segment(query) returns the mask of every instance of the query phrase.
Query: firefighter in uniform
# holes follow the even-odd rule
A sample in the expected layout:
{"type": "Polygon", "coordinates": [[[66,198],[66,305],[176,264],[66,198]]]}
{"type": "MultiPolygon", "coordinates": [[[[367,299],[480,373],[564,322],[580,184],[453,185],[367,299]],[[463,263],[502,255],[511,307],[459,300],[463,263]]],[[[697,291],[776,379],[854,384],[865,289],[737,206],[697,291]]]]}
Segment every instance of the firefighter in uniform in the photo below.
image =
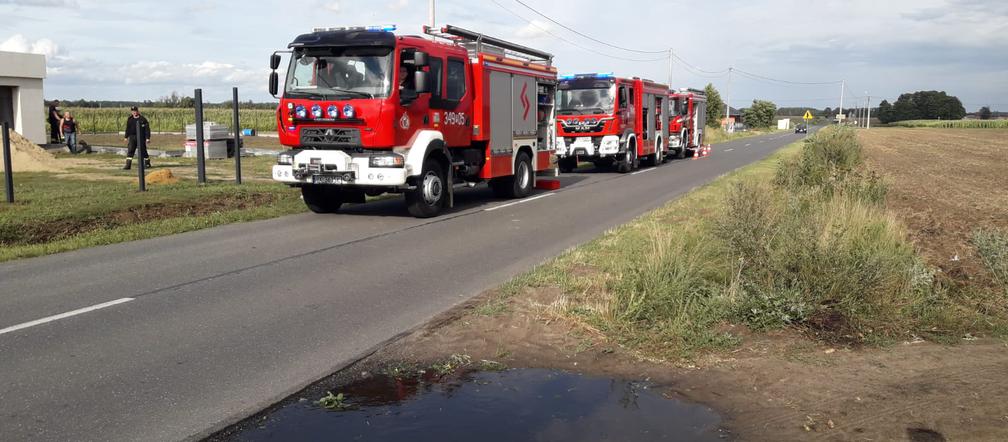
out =
{"type": "Polygon", "coordinates": [[[125,135],[128,146],[127,158],[123,170],[127,170],[131,169],[132,160],[137,149],[139,137],[143,137],[146,142],[141,150],[140,154],[144,162],[145,167],[150,168],[151,166],[147,150],[150,140],[150,128],[148,120],[140,114],[137,106],[131,107],[131,114],[126,123],[125,135]]]}

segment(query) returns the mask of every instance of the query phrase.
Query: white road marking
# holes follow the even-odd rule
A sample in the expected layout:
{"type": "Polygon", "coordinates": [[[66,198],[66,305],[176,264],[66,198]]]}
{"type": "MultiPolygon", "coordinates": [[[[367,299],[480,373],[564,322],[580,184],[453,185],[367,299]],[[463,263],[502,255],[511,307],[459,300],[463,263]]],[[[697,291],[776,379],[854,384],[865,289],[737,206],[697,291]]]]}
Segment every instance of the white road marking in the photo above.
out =
{"type": "Polygon", "coordinates": [[[0,330],[0,335],[39,325],[82,314],[109,307],[134,300],[134,298],[121,298],[116,300],[103,303],[60,314],[47,317],[5,328],[0,330]]]}
{"type": "Polygon", "coordinates": [[[729,152],[735,150],[732,148],[728,148],[730,149],[725,149],[725,152],[729,152]]]}
{"type": "Polygon", "coordinates": [[[747,143],[746,145],[745,143],[745,147],[747,147],[751,146],[751,143],[747,143]]]}
{"type": "Polygon", "coordinates": [[[632,172],[631,175],[635,175],[656,170],[656,168],[648,168],[646,169],[639,170],[635,172],[632,172]]]}
{"type": "Polygon", "coordinates": [[[503,208],[508,207],[527,202],[547,197],[552,195],[556,192],[547,193],[533,197],[524,199],[517,201],[496,206],[484,209],[484,211],[491,211],[503,208]]]}

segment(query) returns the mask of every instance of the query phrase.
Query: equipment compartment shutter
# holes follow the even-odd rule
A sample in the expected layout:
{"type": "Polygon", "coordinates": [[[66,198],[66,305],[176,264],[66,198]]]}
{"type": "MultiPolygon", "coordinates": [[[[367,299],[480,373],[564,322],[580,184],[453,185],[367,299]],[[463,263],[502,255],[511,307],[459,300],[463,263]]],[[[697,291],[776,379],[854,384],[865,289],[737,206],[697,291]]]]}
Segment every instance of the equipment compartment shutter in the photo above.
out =
{"type": "Polygon", "coordinates": [[[492,153],[509,153],[513,150],[512,141],[512,79],[510,74],[494,71],[490,71],[490,145],[492,153]]]}
{"type": "Polygon", "coordinates": [[[513,106],[513,132],[515,137],[532,137],[536,136],[537,108],[536,90],[537,84],[534,78],[525,76],[515,75],[513,78],[512,88],[513,106]]]}

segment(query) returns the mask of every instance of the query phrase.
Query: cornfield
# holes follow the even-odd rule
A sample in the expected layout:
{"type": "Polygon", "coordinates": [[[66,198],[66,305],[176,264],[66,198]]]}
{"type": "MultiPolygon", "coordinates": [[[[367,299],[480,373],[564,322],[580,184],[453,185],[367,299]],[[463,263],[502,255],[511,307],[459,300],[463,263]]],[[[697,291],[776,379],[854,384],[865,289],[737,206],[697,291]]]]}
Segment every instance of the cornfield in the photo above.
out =
{"type": "Polygon", "coordinates": [[[918,128],[958,128],[962,129],[985,128],[1008,128],[1008,120],[908,120],[889,123],[887,126],[918,128]]]}
{"type": "MultiPolygon", "coordinates": [[[[65,108],[60,110],[71,112],[80,126],[83,133],[114,133],[124,131],[126,119],[130,114],[129,108],[65,108]]],[[[142,108],[141,112],[150,122],[152,132],[159,133],[180,133],[185,131],[185,126],[195,122],[195,110],[190,108],[142,108]]],[[[250,128],[260,132],[275,132],[277,128],[275,120],[275,111],[270,109],[239,109],[240,124],[243,129],[250,128]]],[[[216,122],[230,127],[233,117],[231,108],[204,108],[204,122],[216,122]]]]}

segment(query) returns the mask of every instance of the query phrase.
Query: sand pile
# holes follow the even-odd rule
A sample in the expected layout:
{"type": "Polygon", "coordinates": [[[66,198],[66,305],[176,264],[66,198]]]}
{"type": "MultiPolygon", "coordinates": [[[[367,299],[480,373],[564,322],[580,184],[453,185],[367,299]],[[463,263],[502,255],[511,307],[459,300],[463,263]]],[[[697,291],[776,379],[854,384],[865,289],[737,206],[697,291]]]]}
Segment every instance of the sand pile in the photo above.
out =
{"type": "MultiPolygon", "coordinates": [[[[62,171],[63,167],[59,163],[51,154],[39,146],[31,142],[12,130],[10,133],[12,167],[14,172],[43,171],[62,171]]],[[[4,170],[4,165],[0,156],[0,170],[4,170]]]]}
{"type": "Polygon", "coordinates": [[[173,184],[178,182],[179,178],[174,175],[170,169],[161,169],[148,174],[145,177],[145,182],[149,184],[173,184]]]}

